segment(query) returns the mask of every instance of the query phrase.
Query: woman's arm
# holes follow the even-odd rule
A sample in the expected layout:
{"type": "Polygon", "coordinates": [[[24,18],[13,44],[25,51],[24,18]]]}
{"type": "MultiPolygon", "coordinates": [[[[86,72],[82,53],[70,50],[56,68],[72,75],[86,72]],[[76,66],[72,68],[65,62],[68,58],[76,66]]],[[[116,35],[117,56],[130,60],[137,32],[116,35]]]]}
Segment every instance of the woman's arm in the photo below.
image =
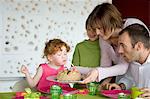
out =
{"type": "Polygon", "coordinates": [[[87,74],[92,70],[94,69],[92,68],[79,66],[76,66],[76,68],[79,72],[80,71],[81,74],[87,74]]]}
{"type": "Polygon", "coordinates": [[[111,45],[109,44],[104,40],[100,37],[99,36],[99,41],[101,52],[100,51],[101,57],[100,61],[101,65],[99,66],[111,66],[112,64],[112,60],[109,54],[109,53],[111,49],[111,45]]]}
{"type": "Polygon", "coordinates": [[[109,67],[100,67],[91,71],[87,78],[83,80],[83,83],[87,83],[92,82],[98,80],[96,81],[101,81],[103,79],[108,77],[121,75],[125,74],[128,68],[128,63],[121,63],[123,64],[119,64],[109,67]]]}
{"type": "Polygon", "coordinates": [[[100,40],[100,44],[102,57],[101,58],[101,65],[98,69],[97,67],[98,72],[99,73],[95,75],[98,75],[98,81],[100,81],[105,78],[115,76],[121,75],[125,74],[128,68],[128,63],[120,56],[119,55],[112,46],[101,38],[98,40],[100,40]],[[112,62],[115,64],[117,65],[113,65],[112,62]]]}
{"type": "Polygon", "coordinates": [[[108,77],[121,75],[125,74],[128,68],[128,63],[121,59],[120,58],[120,62],[118,64],[108,67],[101,67],[97,68],[98,72],[98,81],[102,81],[101,80],[108,77]]]}
{"type": "Polygon", "coordinates": [[[101,66],[91,72],[90,75],[82,82],[86,83],[98,80],[99,81],[100,81],[105,78],[115,76],[121,75],[125,74],[128,68],[128,63],[125,61],[120,57],[115,52],[111,45],[109,44],[105,41],[101,39],[100,38],[101,53],[102,57],[101,58],[101,66]],[[113,62],[117,65],[112,65],[112,63],[113,62]]]}

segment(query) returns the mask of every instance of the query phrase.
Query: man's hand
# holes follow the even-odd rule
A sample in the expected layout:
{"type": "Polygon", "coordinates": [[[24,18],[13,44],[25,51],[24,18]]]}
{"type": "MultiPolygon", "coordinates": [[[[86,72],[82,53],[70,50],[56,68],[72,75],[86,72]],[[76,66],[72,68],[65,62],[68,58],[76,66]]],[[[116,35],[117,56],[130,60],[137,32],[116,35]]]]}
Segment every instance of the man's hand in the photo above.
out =
{"type": "Polygon", "coordinates": [[[143,95],[140,95],[140,97],[146,99],[150,99],[150,88],[143,88],[139,90],[145,93],[141,94],[143,95]]]}
{"type": "Polygon", "coordinates": [[[98,70],[96,69],[92,70],[87,76],[88,77],[84,79],[82,83],[85,83],[83,84],[87,83],[96,81],[96,80],[98,76],[98,70]]]}
{"type": "Polygon", "coordinates": [[[106,89],[111,90],[118,89],[116,90],[121,90],[122,89],[118,84],[114,83],[108,83],[107,85],[106,83],[106,87],[105,85],[106,89]]]}
{"type": "Polygon", "coordinates": [[[112,78],[113,77],[108,77],[110,78],[106,78],[99,86],[99,90],[107,90],[106,87],[107,84],[109,84],[112,78]]]}

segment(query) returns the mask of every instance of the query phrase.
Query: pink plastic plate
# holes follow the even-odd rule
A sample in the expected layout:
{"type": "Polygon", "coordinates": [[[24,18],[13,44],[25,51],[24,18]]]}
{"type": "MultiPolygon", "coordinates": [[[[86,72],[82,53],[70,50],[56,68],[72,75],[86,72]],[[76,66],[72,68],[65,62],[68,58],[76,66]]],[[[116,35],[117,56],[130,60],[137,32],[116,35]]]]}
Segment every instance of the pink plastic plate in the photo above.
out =
{"type": "Polygon", "coordinates": [[[109,97],[113,99],[117,99],[118,98],[118,94],[121,93],[125,93],[123,94],[130,95],[131,93],[131,91],[127,90],[102,90],[101,93],[103,95],[109,97]]]}

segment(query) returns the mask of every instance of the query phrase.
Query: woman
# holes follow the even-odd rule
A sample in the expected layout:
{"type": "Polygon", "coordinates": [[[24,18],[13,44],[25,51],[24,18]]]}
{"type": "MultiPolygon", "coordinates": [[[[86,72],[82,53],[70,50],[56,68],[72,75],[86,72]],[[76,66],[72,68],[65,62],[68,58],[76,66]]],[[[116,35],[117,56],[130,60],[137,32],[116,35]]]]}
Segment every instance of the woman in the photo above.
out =
{"type": "Polygon", "coordinates": [[[102,4],[97,6],[96,6],[94,10],[92,11],[93,15],[92,17],[93,22],[91,27],[96,30],[97,35],[99,35],[100,46],[101,50],[101,67],[99,67],[91,71],[87,78],[84,81],[83,79],[83,83],[86,83],[98,80],[99,81],[100,81],[105,78],[115,76],[121,75],[125,74],[128,68],[128,64],[125,60],[124,62],[123,58],[118,54],[117,50],[118,36],[119,32],[125,27],[132,24],[137,23],[144,25],[147,28],[144,24],[144,23],[137,19],[133,18],[129,18],[125,20],[124,25],[123,24],[123,20],[122,20],[120,12],[117,9],[113,4],[105,3],[102,4]]]}

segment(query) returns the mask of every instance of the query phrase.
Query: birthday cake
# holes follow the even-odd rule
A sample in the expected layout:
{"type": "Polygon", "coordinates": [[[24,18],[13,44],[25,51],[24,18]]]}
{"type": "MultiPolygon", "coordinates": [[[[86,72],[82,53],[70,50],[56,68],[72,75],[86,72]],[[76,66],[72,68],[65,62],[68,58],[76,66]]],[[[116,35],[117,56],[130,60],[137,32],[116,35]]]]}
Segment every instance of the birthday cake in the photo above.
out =
{"type": "Polygon", "coordinates": [[[81,75],[79,71],[75,69],[69,70],[65,69],[67,70],[64,70],[58,73],[57,78],[57,80],[62,81],[77,81],[81,80],[81,75]]]}

